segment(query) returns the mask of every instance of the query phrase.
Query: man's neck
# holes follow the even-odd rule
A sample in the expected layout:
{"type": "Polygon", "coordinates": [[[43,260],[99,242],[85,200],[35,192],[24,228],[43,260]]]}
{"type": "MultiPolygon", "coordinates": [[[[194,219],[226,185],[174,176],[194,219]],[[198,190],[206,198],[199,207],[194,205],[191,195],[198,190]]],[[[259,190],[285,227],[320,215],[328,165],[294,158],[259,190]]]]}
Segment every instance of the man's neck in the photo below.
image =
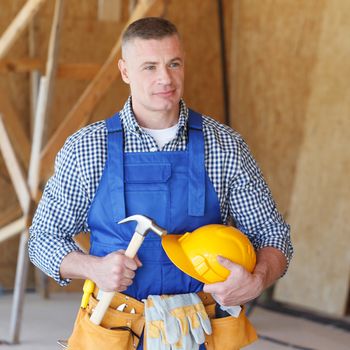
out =
{"type": "Polygon", "coordinates": [[[179,106],[176,110],[164,111],[151,111],[143,109],[138,108],[135,106],[133,106],[133,111],[136,119],[139,125],[146,128],[151,129],[164,129],[169,128],[177,124],[179,119],[179,106]]]}

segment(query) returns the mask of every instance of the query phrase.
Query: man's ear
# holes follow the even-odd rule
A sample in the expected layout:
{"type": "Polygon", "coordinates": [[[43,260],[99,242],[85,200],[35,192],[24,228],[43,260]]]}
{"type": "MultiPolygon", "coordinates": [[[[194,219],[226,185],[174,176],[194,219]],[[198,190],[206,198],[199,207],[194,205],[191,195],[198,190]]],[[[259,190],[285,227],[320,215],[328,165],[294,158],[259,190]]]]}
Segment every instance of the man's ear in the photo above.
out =
{"type": "Polygon", "coordinates": [[[129,84],[129,81],[127,69],[125,60],[121,58],[121,59],[118,60],[118,67],[120,71],[121,75],[121,76],[123,80],[126,84],[129,84]]]}

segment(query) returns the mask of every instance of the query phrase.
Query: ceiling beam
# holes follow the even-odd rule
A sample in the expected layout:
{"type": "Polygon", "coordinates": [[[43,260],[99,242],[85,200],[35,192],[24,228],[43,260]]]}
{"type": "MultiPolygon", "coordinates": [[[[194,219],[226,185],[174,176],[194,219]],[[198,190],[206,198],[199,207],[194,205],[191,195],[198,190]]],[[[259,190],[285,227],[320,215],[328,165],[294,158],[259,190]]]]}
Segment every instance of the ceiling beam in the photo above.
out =
{"type": "MultiPolygon", "coordinates": [[[[101,64],[95,63],[62,63],[57,65],[56,78],[61,79],[84,80],[92,80],[101,68],[101,64]]],[[[0,60],[0,74],[13,73],[26,73],[37,70],[44,74],[45,70],[45,62],[39,59],[26,57],[19,59],[14,59],[0,60]]]]}

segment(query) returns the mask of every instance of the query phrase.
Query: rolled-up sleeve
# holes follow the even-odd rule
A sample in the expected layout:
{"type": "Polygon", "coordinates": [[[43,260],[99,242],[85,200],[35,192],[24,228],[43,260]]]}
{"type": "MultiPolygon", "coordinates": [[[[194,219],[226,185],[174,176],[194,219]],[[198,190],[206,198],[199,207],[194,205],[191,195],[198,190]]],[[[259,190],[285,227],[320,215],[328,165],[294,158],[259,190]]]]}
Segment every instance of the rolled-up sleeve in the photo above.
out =
{"type": "Polygon", "coordinates": [[[60,266],[64,257],[71,252],[80,250],[73,240],[74,235],[84,230],[89,202],[87,194],[81,182],[78,165],[76,161],[74,143],[72,140],[68,139],[65,144],[56,157],[54,174],[49,180],[45,188],[32,222],[30,229],[29,247],[29,257],[33,264],[34,264],[61,285],[66,285],[71,281],[68,279],[62,279],[60,275],[60,266]]]}
{"type": "Polygon", "coordinates": [[[238,166],[230,184],[230,199],[229,197],[230,214],[234,220],[237,227],[249,237],[256,250],[266,247],[273,247],[278,249],[286,256],[288,266],[293,254],[293,249],[290,236],[290,227],[285,221],[277,209],[275,202],[259,168],[244,140],[240,140],[237,157],[238,161],[238,166]]]}

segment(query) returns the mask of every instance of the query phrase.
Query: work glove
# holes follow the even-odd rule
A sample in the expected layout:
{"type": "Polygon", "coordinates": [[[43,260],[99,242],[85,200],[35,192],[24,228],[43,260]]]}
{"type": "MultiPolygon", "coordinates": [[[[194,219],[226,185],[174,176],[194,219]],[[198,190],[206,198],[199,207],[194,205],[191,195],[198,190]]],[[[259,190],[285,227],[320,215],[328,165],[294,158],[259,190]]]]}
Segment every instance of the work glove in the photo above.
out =
{"type": "Polygon", "coordinates": [[[161,316],[150,300],[144,300],[145,304],[145,326],[146,336],[147,350],[171,350],[171,346],[169,343],[165,334],[165,329],[164,322],[161,316]]]}
{"type": "Polygon", "coordinates": [[[224,306],[219,303],[216,298],[215,294],[212,294],[212,295],[214,299],[219,305],[220,309],[227,312],[228,313],[233,317],[238,318],[242,309],[242,307],[238,305],[236,306],[224,306]]]}
{"type": "Polygon", "coordinates": [[[163,320],[163,326],[165,330],[165,336],[172,349],[183,350],[193,350],[198,349],[200,344],[204,343],[205,339],[205,333],[210,335],[212,331],[210,321],[203,305],[199,297],[194,293],[190,293],[188,294],[180,294],[172,296],[149,296],[149,300],[153,302],[154,307],[163,320]]]}

